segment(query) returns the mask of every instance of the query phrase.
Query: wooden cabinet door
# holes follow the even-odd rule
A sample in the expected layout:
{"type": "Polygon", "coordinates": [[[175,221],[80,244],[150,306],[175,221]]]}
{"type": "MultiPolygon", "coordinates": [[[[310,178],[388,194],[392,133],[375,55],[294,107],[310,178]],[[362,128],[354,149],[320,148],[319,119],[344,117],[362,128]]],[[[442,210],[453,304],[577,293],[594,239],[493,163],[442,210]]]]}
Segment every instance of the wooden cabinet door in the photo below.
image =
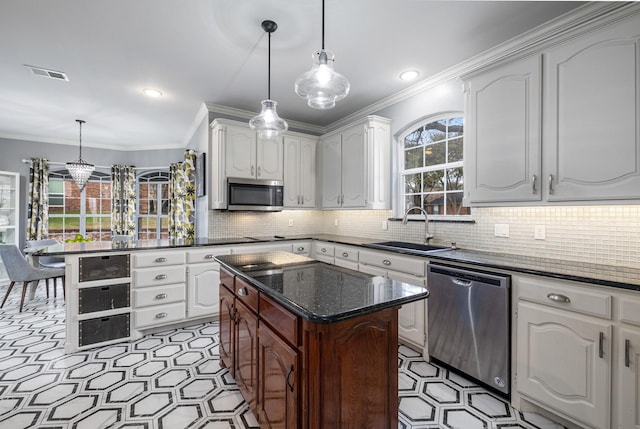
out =
{"type": "Polygon", "coordinates": [[[320,152],[321,178],[322,208],[338,208],[341,204],[342,189],[341,156],[342,151],[341,138],[341,134],[335,134],[328,137],[320,142],[320,152]]]}
{"type": "Polygon", "coordinates": [[[618,416],[620,428],[636,429],[640,429],[640,370],[638,366],[640,363],[640,329],[621,329],[618,338],[618,357],[619,362],[618,366],[619,370],[618,375],[618,416]]]}
{"type": "Polygon", "coordinates": [[[284,341],[265,324],[260,321],[259,334],[259,378],[261,382],[259,389],[258,410],[258,418],[261,428],[278,429],[298,429],[298,391],[299,381],[298,377],[299,369],[298,352],[284,341]]]}
{"type": "Polygon", "coordinates": [[[365,161],[367,157],[365,131],[364,126],[361,124],[352,127],[342,132],[342,154],[341,161],[342,183],[342,208],[349,208],[364,207],[366,204],[366,170],[365,161]]]}
{"type": "Polygon", "coordinates": [[[545,127],[544,146],[546,165],[548,169],[545,188],[548,192],[547,201],[637,199],[640,186],[640,113],[638,101],[640,97],[640,70],[638,66],[638,54],[640,47],[640,16],[601,30],[558,46],[545,54],[545,127]]]}
{"type": "Polygon", "coordinates": [[[520,393],[588,425],[601,428],[609,427],[610,421],[611,349],[612,332],[611,323],[569,312],[520,301],[518,305],[517,324],[517,388],[520,393]]]}
{"type": "Polygon", "coordinates": [[[284,172],[283,137],[279,136],[274,138],[260,138],[255,149],[256,165],[255,178],[260,179],[283,180],[284,172]]]}
{"type": "Polygon", "coordinates": [[[234,378],[239,388],[252,410],[255,412],[257,403],[258,373],[258,320],[256,315],[240,301],[236,300],[235,304],[236,308],[235,357],[236,365],[234,378]]]}
{"type": "Polygon", "coordinates": [[[234,125],[225,125],[224,130],[225,148],[225,177],[244,178],[256,178],[256,133],[252,129],[234,125]]]}
{"type": "Polygon", "coordinates": [[[214,316],[218,314],[220,310],[218,294],[220,279],[220,264],[212,262],[207,264],[192,265],[188,267],[187,307],[187,317],[191,318],[207,316],[214,316]]]}
{"type": "Polygon", "coordinates": [[[220,339],[219,350],[222,363],[229,371],[233,378],[235,375],[235,370],[233,356],[234,339],[235,329],[235,319],[234,294],[225,287],[221,285],[219,289],[220,312],[219,317],[219,333],[220,339]]]}
{"type": "Polygon", "coordinates": [[[469,203],[487,203],[541,200],[541,56],[538,55],[501,66],[471,78],[465,83],[466,97],[464,158],[465,188],[465,196],[469,203]]]}

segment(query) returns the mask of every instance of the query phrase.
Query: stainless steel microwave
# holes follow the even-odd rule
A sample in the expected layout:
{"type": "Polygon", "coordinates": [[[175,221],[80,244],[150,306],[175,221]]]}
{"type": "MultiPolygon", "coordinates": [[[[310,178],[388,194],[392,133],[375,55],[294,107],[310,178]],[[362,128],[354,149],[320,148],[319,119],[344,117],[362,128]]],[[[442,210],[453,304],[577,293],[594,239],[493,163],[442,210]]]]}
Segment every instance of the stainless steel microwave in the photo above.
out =
{"type": "Polygon", "coordinates": [[[243,178],[228,178],[227,187],[227,196],[228,210],[267,211],[281,211],[283,208],[283,200],[284,196],[283,187],[283,182],[278,180],[245,179],[243,178]]]}

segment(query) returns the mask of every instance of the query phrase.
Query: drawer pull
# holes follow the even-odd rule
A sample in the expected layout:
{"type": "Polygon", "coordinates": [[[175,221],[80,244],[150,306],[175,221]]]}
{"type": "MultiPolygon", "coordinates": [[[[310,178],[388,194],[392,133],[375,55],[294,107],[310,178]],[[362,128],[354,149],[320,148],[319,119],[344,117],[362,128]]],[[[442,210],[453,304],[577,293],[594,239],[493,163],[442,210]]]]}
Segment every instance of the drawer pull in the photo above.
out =
{"type": "Polygon", "coordinates": [[[605,333],[601,332],[599,334],[599,358],[604,358],[604,334],[605,333]]]}
{"type": "Polygon", "coordinates": [[[295,366],[291,365],[290,370],[287,375],[286,380],[287,385],[289,388],[292,393],[294,391],[294,387],[290,382],[289,380],[294,371],[294,367],[295,366]]]}
{"type": "Polygon", "coordinates": [[[164,257],[159,257],[155,259],[155,262],[160,263],[168,262],[166,261],[168,260],[164,257]]]}
{"type": "Polygon", "coordinates": [[[165,274],[159,274],[155,276],[155,279],[158,280],[163,280],[167,278],[167,275],[165,274]]]}
{"type": "Polygon", "coordinates": [[[631,343],[629,339],[625,339],[625,367],[629,368],[631,363],[630,360],[630,353],[631,343]]]}
{"type": "Polygon", "coordinates": [[[346,252],[343,252],[342,255],[342,256],[346,258],[350,255],[346,252]]]}
{"type": "Polygon", "coordinates": [[[167,317],[168,314],[165,312],[161,313],[159,313],[155,315],[156,320],[157,319],[161,319],[167,317]]]}
{"type": "Polygon", "coordinates": [[[569,303],[571,302],[570,298],[564,295],[552,293],[551,293],[547,295],[547,298],[555,302],[565,303],[569,303]]]}
{"type": "Polygon", "coordinates": [[[532,177],[532,194],[535,194],[536,192],[536,186],[537,176],[534,174],[532,177]]]}
{"type": "Polygon", "coordinates": [[[301,246],[297,248],[297,251],[302,252],[306,249],[302,246],[301,246]]]}
{"type": "Polygon", "coordinates": [[[246,287],[244,287],[238,290],[238,295],[241,296],[248,296],[248,291],[246,287]]]}
{"type": "Polygon", "coordinates": [[[209,259],[214,259],[215,256],[212,254],[208,254],[204,256],[204,259],[211,260],[209,259]]]}
{"type": "Polygon", "coordinates": [[[321,248],[321,252],[324,253],[328,252],[327,251],[326,248],[321,248]]]}
{"type": "Polygon", "coordinates": [[[165,293],[160,293],[155,296],[156,299],[163,299],[167,298],[167,294],[165,293]]]}
{"type": "Polygon", "coordinates": [[[383,264],[388,266],[391,265],[391,261],[386,259],[384,261],[383,259],[383,264]]]}
{"type": "Polygon", "coordinates": [[[553,176],[554,175],[550,174],[548,179],[549,179],[548,193],[551,194],[555,193],[554,192],[553,187],[553,176]]]}

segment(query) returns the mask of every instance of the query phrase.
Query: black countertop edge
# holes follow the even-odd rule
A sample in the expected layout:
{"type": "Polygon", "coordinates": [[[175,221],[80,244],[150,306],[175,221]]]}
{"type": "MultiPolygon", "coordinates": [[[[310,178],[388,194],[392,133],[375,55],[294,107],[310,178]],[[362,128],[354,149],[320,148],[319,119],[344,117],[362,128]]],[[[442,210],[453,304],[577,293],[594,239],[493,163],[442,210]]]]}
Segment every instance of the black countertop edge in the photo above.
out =
{"type": "MultiPolygon", "coordinates": [[[[510,255],[482,251],[461,249],[457,250],[447,250],[426,254],[422,252],[403,249],[385,249],[385,251],[421,257],[434,260],[445,261],[542,276],[635,291],[640,291],[640,270],[629,267],[620,267],[638,272],[638,283],[629,283],[624,281],[610,280],[599,277],[592,277],[567,273],[562,271],[568,271],[571,265],[591,268],[590,271],[597,271],[601,267],[611,267],[596,264],[557,260],[552,260],[517,255],[516,258],[529,260],[526,264],[498,262],[510,255]],[[524,265],[535,264],[537,260],[546,263],[552,261],[557,266],[566,266],[555,271],[541,268],[531,268],[524,265]]],[[[169,240],[149,240],[125,242],[129,247],[113,242],[65,243],[50,247],[40,254],[48,256],[59,256],[71,254],[153,250],[173,248],[185,248],[273,242],[301,240],[316,240],[363,247],[378,251],[383,249],[368,246],[368,244],[378,242],[384,239],[343,236],[330,234],[305,234],[303,235],[227,238],[219,239],[197,239],[192,242],[176,242],[169,240]]]]}
{"type": "Polygon", "coordinates": [[[411,297],[397,299],[391,302],[372,305],[364,308],[358,308],[340,313],[336,315],[320,315],[308,311],[294,302],[277,293],[275,293],[260,282],[238,270],[233,266],[225,263],[216,259],[222,266],[234,274],[242,278],[267,296],[294,313],[314,323],[321,324],[329,324],[373,313],[390,308],[401,306],[408,303],[428,298],[429,292],[425,288],[425,292],[411,296],[411,297]]]}

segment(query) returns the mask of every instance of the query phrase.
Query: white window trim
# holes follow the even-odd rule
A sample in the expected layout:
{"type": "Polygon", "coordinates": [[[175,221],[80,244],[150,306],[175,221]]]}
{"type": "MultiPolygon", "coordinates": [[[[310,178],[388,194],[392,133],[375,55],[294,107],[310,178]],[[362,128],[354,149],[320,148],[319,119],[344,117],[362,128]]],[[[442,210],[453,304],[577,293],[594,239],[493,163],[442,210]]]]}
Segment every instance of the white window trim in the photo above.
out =
{"type": "MultiPolygon", "coordinates": [[[[402,219],[404,215],[404,202],[403,197],[404,183],[400,178],[400,161],[404,159],[404,138],[417,128],[431,122],[449,118],[459,116],[464,118],[464,112],[456,111],[449,111],[431,115],[426,115],[417,120],[413,121],[395,134],[394,138],[395,150],[393,151],[392,178],[392,188],[395,189],[395,196],[392,203],[392,217],[402,219]]],[[[428,217],[429,221],[447,221],[470,222],[476,221],[472,214],[468,215],[436,215],[430,214],[428,217]]],[[[408,219],[419,220],[424,220],[424,215],[416,210],[407,216],[408,219]]],[[[465,160],[447,165],[449,166],[457,166],[458,162],[462,167],[465,160]]],[[[436,166],[430,166],[429,169],[437,170],[436,166]]]]}

